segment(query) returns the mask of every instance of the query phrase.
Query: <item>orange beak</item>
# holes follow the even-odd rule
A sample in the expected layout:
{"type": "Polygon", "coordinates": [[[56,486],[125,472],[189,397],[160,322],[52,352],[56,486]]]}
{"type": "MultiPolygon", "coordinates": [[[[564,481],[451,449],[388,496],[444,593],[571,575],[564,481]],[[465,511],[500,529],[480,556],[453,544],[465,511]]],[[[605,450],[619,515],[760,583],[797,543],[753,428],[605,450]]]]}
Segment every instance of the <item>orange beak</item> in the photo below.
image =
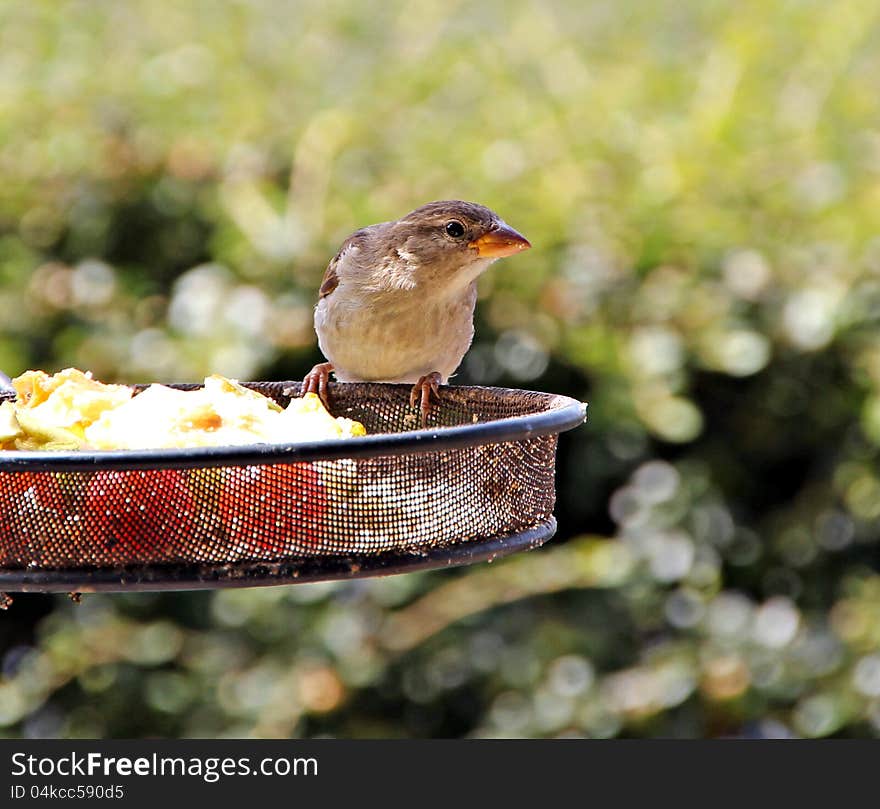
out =
{"type": "Polygon", "coordinates": [[[469,247],[476,250],[480,258],[499,258],[512,255],[530,248],[530,242],[519,233],[502,222],[499,226],[469,243],[469,247]]]}

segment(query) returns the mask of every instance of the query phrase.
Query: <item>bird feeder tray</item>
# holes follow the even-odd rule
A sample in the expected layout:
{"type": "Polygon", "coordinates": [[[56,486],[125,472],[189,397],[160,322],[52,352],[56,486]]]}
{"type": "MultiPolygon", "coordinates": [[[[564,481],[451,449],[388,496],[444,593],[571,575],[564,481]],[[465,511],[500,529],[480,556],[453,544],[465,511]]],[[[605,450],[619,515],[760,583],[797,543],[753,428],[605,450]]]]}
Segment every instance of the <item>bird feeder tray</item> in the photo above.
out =
{"type": "MultiPolygon", "coordinates": [[[[584,422],[586,405],[570,398],[544,393],[496,388],[445,386],[424,430],[409,400],[411,385],[359,384],[331,385],[331,412],[363,422],[368,436],[306,443],[132,451],[7,451],[0,453],[0,590],[16,592],[71,592],[196,589],[269,585],[381,575],[488,560],[541,544],[554,534],[554,475],[558,434],[584,422]]],[[[253,382],[246,385],[284,405],[300,392],[299,382],[253,382]]]]}

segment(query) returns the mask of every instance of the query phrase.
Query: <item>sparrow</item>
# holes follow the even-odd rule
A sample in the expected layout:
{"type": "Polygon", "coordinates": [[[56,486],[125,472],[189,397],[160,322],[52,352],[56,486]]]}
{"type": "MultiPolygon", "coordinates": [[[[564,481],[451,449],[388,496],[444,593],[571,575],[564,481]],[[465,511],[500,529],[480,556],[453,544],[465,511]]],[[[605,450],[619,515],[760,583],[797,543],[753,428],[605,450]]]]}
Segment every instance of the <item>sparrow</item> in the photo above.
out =
{"type": "Polygon", "coordinates": [[[530,242],[487,207],[463,200],[429,202],[399,219],[362,228],[347,238],[325,271],[314,313],[314,323],[320,349],[328,362],[316,365],[303,380],[302,391],[316,393],[328,404],[328,384],[331,371],[340,382],[412,383],[411,406],[419,407],[423,429],[433,403],[439,400],[439,385],[446,384],[460,364],[473,339],[477,279],[494,261],[530,248],[530,242]]]}

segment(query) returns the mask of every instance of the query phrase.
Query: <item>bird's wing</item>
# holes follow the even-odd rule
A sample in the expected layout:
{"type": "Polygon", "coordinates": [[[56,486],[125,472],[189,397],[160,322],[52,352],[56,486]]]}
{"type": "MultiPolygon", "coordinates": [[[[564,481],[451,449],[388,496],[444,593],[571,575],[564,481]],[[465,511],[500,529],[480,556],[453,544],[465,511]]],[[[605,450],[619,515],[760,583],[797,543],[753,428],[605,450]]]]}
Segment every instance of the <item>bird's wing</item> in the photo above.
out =
{"type": "Polygon", "coordinates": [[[321,288],[318,292],[319,298],[326,298],[339,284],[342,265],[349,253],[367,249],[370,242],[370,238],[373,233],[388,223],[384,222],[378,225],[371,225],[356,231],[343,242],[337,254],[332,258],[324,271],[324,277],[321,281],[321,288]]]}
{"type": "Polygon", "coordinates": [[[339,284],[339,278],[337,272],[337,267],[341,253],[331,260],[326,269],[323,277],[319,292],[319,298],[324,298],[333,292],[339,284]]]}
{"type": "Polygon", "coordinates": [[[338,286],[340,282],[339,272],[339,268],[346,254],[354,247],[360,246],[363,242],[368,232],[372,228],[364,228],[354,233],[345,240],[337,253],[329,263],[325,271],[319,291],[319,298],[323,298],[331,294],[338,286]]]}

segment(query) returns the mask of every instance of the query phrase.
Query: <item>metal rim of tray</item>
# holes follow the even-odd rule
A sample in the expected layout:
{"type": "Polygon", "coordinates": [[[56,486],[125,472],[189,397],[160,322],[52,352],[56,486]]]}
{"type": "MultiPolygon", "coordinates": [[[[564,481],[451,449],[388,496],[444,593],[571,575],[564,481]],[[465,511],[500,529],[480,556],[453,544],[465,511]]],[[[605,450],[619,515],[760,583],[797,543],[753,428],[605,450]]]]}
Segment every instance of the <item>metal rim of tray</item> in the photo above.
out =
{"type": "MultiPolygon", "coordinates": [[[[355,440],[343,439],[291,444],[256,444],[243,446],[205,447],[186,449],[77,451],[69,452],[45,451],[5,451],[0,454],[0,472],[32,471],[85,472],[95,469],[120,470],[175,469],[281,463],[410,454],[521,440],[534,436],[549,435],[572,429],[585,421],[586,404],[566,396],[556,395],[553,407],[541,412],[464,425],[362,436],[355,440]]],[[[399,386],[408,390],[412,386],[399,386]]]]}
{"type": "Polygon", "coordinates": [[[282,585],[389,575],[493,561],[506,555],[539,547],[556,533],[556,518],[551,518],[518,534],[436,547],[422,552],[389,551],[380,554],[313,558],[304,557],[277,563],[257,562],[205,565],[147,565],[120,569],[46,570],[0,570],[0,590],[18,593],[51,592],[104,592],[190,590],[282,585]]]}

